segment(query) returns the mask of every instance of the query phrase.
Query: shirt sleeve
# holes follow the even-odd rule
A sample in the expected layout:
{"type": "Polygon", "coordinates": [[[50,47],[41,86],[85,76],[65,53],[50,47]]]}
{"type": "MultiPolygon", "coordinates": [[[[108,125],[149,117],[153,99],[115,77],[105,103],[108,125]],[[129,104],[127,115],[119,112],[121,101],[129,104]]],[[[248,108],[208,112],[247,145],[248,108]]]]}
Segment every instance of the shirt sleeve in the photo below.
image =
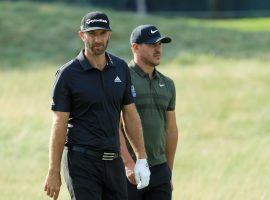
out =
{"type": "Polygon", "coordinates": [[[169,104],[167,108],[167,111],[171,111],[175,110],[176,95],[175,86],[173,81],[171,79],[171,85],[170,83],[171,87],[171,98],[169,104]]]}
{"type": "Polygon", "coordinates": [[[134,99],[132,93],[132,88],[131,79],[130,72],[128,66],[126,66],[126,85],[123,98],[122,105],[126,105],[134,103],[134,99]]]}
{"type": "Polygon", "coordinates": [[[52,96],[51,110],[55,111],[70,112],[71,104],[71,96],[67,81],[68,79],[66,71],[59,69],[56,74],[56,79],[53,87],[52,96]]]}

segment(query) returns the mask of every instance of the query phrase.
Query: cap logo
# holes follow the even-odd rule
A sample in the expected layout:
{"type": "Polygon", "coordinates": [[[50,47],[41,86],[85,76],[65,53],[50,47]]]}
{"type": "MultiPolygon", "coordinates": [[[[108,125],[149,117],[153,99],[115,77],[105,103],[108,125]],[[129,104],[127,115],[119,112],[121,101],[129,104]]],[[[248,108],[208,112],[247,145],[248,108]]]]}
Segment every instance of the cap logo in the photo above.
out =
{"type": "Polygon", "coordinates": [[[151,28],[151,34],[153,34],[157,32],[159,30],[152,30],[151,28]]]}
{"type": "Polygon", "coordinates": [[[87,24],[98,22],[102,22],[107,23],[107,20],[101,19],[94,19],[90,20],[92,19],[87,19],[86,21],[86,25],[87,24]]]}

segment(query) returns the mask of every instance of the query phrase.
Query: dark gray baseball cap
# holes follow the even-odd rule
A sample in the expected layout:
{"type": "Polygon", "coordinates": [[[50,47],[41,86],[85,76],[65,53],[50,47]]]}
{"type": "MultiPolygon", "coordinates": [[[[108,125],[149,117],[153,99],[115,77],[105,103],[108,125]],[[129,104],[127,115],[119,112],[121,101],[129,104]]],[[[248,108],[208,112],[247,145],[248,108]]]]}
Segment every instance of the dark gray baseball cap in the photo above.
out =
{"type": "Polygon", "coordinates": [[[130,43],[145,44],[153,44],[158,42],[165,43],[169,43],[171,42],[171,38],[169,37],[162,37],[159,31],[155,26],[148,24],[146,25],[141,25],[135,28],[132,32],[130,38],[130,43]]]}
{"type": "Polygon", "coordinates": [[[111,31],[110,24],[109,20],[106,14],[98,11],[94,11],[96,12],[92,12],[88,13],[82,18],[81,23],[81,31],[86,32],[88,31],[101,29],[111,31]]]}

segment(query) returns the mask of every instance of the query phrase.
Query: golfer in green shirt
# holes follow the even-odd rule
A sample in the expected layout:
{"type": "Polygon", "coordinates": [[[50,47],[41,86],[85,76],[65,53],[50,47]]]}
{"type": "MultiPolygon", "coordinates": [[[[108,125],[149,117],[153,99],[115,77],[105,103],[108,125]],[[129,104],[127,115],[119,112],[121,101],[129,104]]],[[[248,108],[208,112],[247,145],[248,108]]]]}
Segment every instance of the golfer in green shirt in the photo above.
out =
{"type": "MultiPolygon", "coordinates": [[[[152,25],[142,25],[135,28],[132,33],[130,38],[131,48],[134,58],[129,64],[132,83],[131,89],[139,115],[141,120],[146,150],[151,173],[149,186],[141,190],[136,189],[136,183],[138,182],[134,176],[135,155],[130,146],[128,140],[125,140],[124,135],[120,132],[121,144],[121,152],[125,165],[128,182],[127,187],[129,200],[170,200],[172,197],[172,185],[171,180],[174,158],[177,145],[178,135],[175,113],[175,104],[176,94],[173,80],[156,70],[156,66],[159,65],[162,53],[162,43],[170,43],[172,38],[166,37],[162,37],[158,29],[152,25]]],[[[123,121],[123,130],[130,132],[125,127],[123,121]]]]}

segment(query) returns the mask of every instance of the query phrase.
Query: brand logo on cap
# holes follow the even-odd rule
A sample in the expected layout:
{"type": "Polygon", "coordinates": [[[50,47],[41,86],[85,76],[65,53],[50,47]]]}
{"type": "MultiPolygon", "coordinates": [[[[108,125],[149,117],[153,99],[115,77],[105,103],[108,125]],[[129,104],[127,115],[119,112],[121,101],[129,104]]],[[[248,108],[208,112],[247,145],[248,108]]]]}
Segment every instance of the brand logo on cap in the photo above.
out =
{"type": "Polygon", "coordinates": [[[157,32],[159,30],[152,30],[151,28],[151,34],[153,34],[157,32]]]}
{"type": "Polygon", "coordinates": [[[86,20],[86,24],[88,24],[98,22],[102,22],[107,23],[107,20],[101,19],[88,19],[86,20]]]}

